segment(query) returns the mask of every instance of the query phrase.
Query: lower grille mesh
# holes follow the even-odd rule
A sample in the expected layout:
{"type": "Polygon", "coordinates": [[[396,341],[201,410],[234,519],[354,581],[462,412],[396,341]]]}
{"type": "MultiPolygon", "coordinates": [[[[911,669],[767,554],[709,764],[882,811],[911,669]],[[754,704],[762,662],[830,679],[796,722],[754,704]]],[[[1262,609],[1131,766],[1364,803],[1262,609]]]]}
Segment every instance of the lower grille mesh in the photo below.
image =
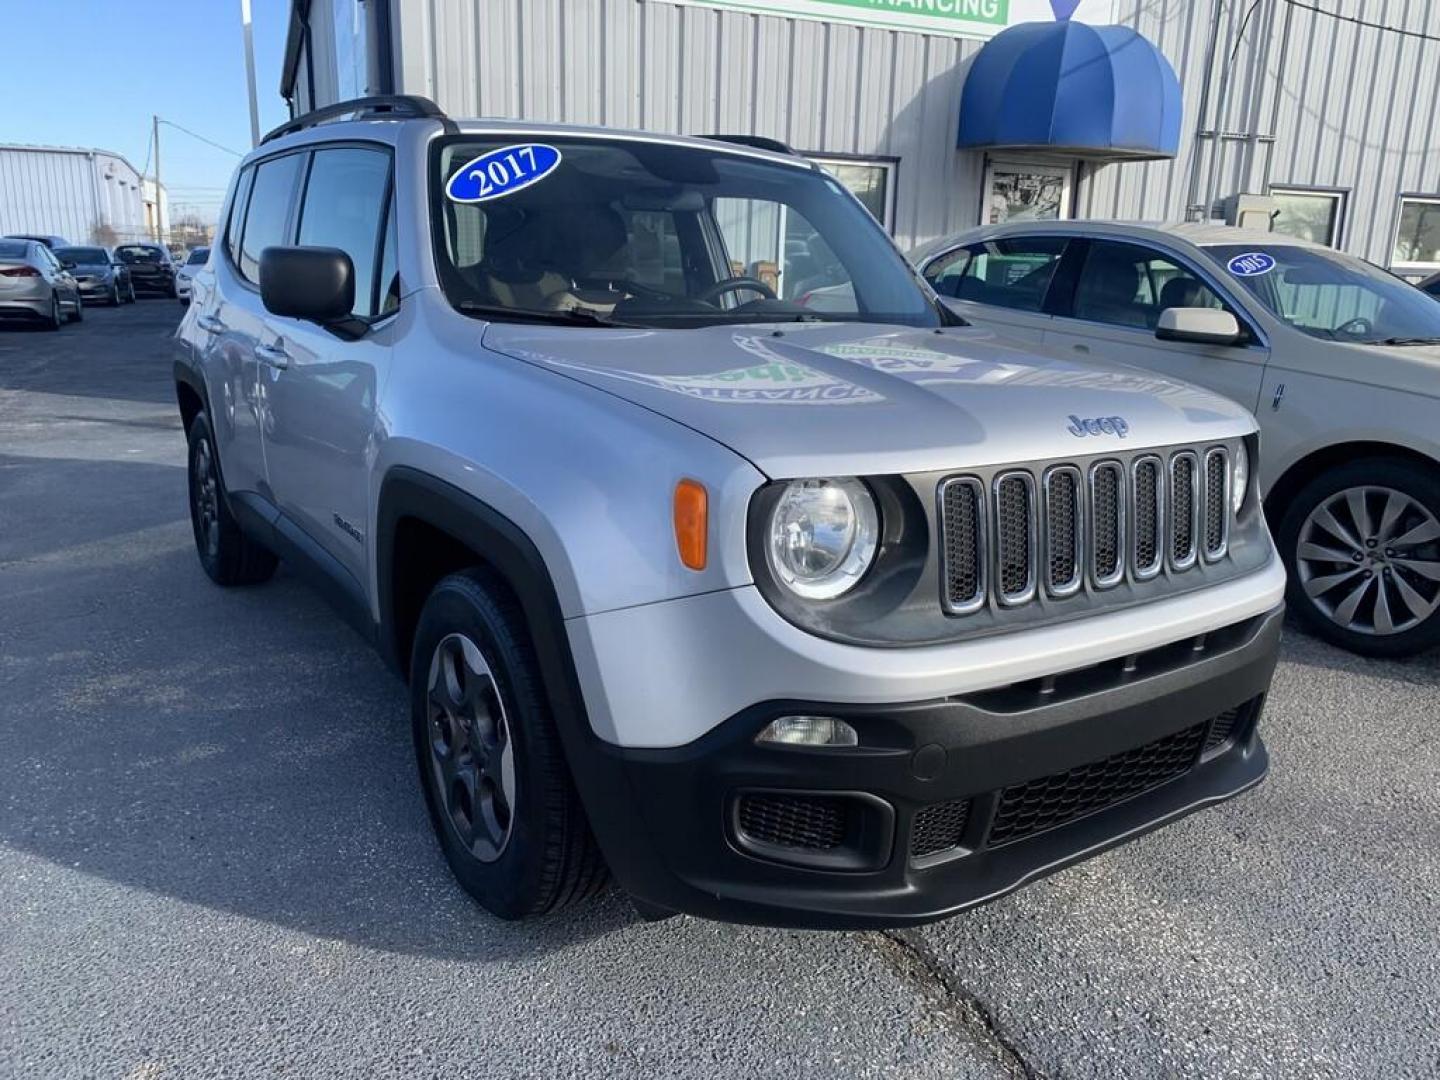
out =
{"type": "Polygon", "coordinates": [[[779,847],[818,851],[837,849],[844,840],[846,828],[846,805],[843,799],[820,796],[797,796],[758,793],[740,796],[738,810],[739,830],[754,841],[779,847]]]}
{"type": "Polygon", "coordinates": [[[912,833],[911,851],[914,857],[921,858],[960,846],[969,817],[970,803],[968,799],[933,804],[923,809],[916,816],[912,833]]]}
{"type": "Polygon", "coordinates": [[[987,844],[992,847],[1024,839],[1112,806],[1157,787],[1186,773],[1196,762],[1211,722],[1206,721],[1144,746],[1105,759],[1003,789],[987,844]]]}

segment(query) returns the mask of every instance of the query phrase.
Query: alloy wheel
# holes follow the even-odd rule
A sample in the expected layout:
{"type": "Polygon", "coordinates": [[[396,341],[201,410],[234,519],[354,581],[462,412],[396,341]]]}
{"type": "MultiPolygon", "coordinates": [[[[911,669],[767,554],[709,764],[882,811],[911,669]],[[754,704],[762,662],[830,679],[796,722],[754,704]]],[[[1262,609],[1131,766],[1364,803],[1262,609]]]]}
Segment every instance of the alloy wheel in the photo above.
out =
{"type": "Polygon", "coordinates": [[[1304,520],[1297,539],[1296,566],[1305,593],[1323,614],[1345,630],[1367,635],[1388,636],[1411,630],[1431,616],[1440,605],[1440,520],[1413,496],[1389,487],[1368,485],[1344,489],[1322,500],[1304,520]]]}
{"type": "Polygon", "coordinates": [[[220,537],[218,477],[209,440],[202,436],[196,443],[192,464],[192,512],[197,536],[207,557],[213,559],[218,557],[220,537]]]}
{"type": "Polygon", "coordinates": [[[493,672],[476,643],[462,633],[449,634],[439,642],[432,657],[427,683],[428,741],[436,795],[455,834],[475,858],[488,863],[500,858],[512,835],[516,792],[516,772],[508,719],[493,672]]]}

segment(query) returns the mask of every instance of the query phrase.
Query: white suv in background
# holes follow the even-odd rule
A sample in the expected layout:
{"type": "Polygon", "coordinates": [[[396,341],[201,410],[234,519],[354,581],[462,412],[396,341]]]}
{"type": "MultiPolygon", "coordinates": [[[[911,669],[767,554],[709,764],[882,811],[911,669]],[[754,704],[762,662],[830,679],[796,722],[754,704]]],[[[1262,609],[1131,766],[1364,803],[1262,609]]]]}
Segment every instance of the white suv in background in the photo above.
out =
{"type": "Polygon", "coordinates": [[[199,247],[189,251],[183,263],[176,270],[176,294],[182,306],[188,307],[192,296],[194,275],[208,263],[210,252],[210,247],[199,247]]]}
{"type": "Polygon", "coordinates": [[[1289,237],[1207,224],[1142,225],[1105,222],[1028,222],[972,229],[928,246],[910,256],[925,278],[963,318],[1060,355],[1136,365],[1218,391],[1252,410],[1260,421],[1266,512],[1289,567],[1291,607],[1326,639],[1367,655],[1407,655],[1440,642],[1440,303],[1357,257],[1289,237]]]}

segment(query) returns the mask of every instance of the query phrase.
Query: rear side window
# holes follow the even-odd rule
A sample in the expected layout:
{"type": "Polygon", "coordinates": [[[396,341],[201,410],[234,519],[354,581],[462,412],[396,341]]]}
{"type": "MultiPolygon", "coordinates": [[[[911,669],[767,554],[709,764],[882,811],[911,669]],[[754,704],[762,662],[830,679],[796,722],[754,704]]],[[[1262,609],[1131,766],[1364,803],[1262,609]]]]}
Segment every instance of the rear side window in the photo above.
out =
{"type": "Polygon", "coordinates": [[[247,168],[240,175],[231,207],[228,225],[226,230],[225,247],[233,264],[238,266],[240,257],[240,243],[243,227],[246,206],[254,176],[254,168],[247,168]]]}
{"type": "Polygon", "coordinates": [[[355,304],[352,314],[363,318],[375,315],[380,308],[375,287],[390,173],[390,155],[385,151],[360,148],[319,149],[314,155],[301,214],[298,244],[302,246],[336,247],[350,256],[355,275],[355,304]]]}
{"type": "Polygon", "coordinates": [[[264,162],[257,166],[246,216],[238,266],[241,274],[251,282],[258,282],[258,267],[260,254],[266,247],[287,245],[289,238],[287,228],[293,196],[303,155],[290,154],[264,162]]]}
{"type": "MultiPolygon", "coordinates": [[[[953,254],[932,284],[944,295],[958,299],[1036,313],[1042,309],[1050,283],[1067,242],[1059,237],[1039,238],[1003,238],[975,244],[953,254]]],[[[934,264],[927,274],[936,268],[934,264]]]]}

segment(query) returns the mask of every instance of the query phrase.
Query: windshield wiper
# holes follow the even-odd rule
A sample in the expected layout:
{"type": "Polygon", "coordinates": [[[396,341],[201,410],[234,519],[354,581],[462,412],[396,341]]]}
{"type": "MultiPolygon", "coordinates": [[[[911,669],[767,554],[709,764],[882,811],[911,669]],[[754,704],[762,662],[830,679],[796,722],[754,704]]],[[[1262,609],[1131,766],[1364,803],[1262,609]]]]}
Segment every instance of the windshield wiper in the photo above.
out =
{"type": "Polygon", "coordinates": [[[1364,344],[1391,346],[1426,345],[1433,345],[1440,344],[1440,337],[1393,337],[1379,340],[1364,342],[1364,344]]]}
{"type": "Polygon", "coordinates": [[[456,305],[461,311],[497,321],[562,325],[576,325],[610,327],[638,327],[638,324],[619,321],[584,308],[575,308],[558,311],[545,311],[486,304],[474,301],[462,300],[456,305]]]}

